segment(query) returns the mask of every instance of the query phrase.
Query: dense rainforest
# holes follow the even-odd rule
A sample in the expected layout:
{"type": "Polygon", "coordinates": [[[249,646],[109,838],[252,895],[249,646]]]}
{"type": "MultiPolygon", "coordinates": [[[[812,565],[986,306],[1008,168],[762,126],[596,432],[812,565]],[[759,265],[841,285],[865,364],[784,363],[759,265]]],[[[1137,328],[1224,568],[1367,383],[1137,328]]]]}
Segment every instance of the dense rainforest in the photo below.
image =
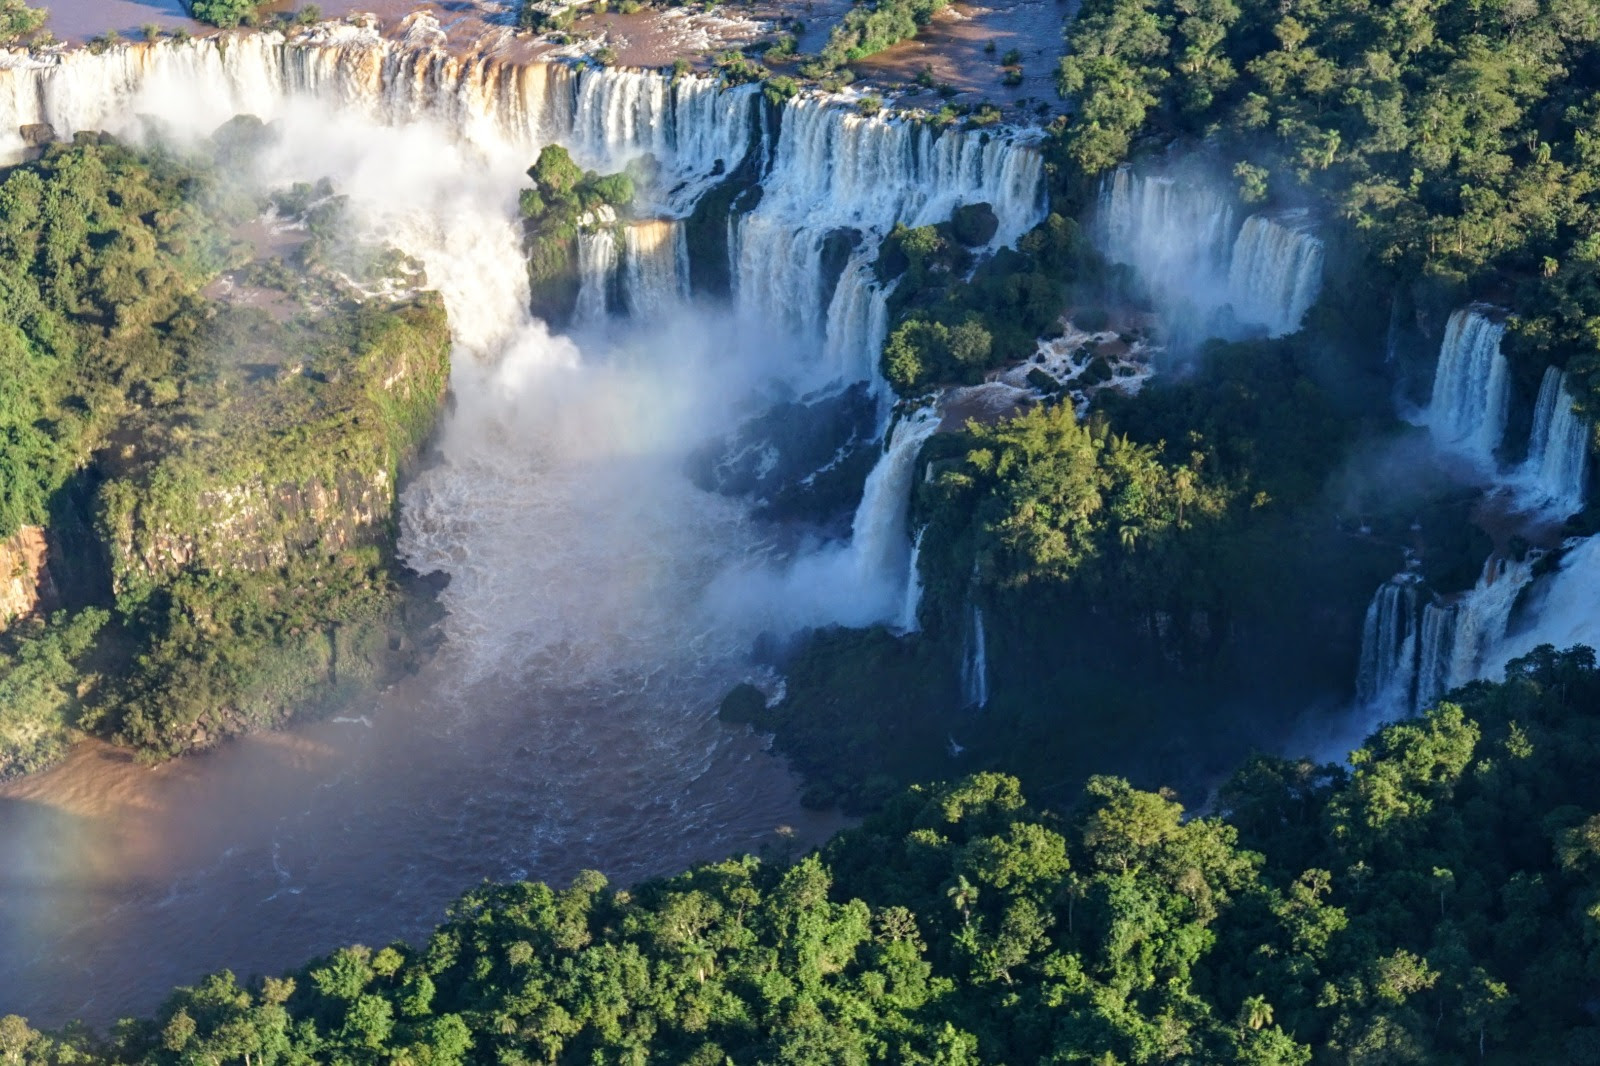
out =
{"type": "MultiPolygon", "coordinates": [[[[1593,211],[1600,17],[1588,3],[1085,0],[1060,77],[1078,109],[1049,131],[1049,218],[1011,250],[984,258],[994,213],[971,204],[942,224],[892,233],[875,265],[880,283],[895,282],[882,372],[908,402],[1026,358],[1067,306],[1085,327],[1140,299],[1135,282],[1096,253],[1080,225],[1102,174],[1123,161],[1194,149],[1253,202],[1325,211],[1342,272],[1300,334],[1214,343],[1134,399],[1105,393],[1081,413],[1062,395],[939,435],[926,446],[912,504],[924,584],[920,635],[824,631],[785,652],[786,699],[735,689],[722,715],[769,731],[808,780],[808,801],[872,813],[813,856],[740,857],[622,890],[586,874],[565,891],[525,882],[469,892],[426,945],[346,948],[282,978],[213,976],[110,1034],[37,1033],[19,1018],[0,1019],[0,1050],[11,1063],[550,1062],[1600,1063],[1593,985],[1600,868],[1594,741],[1600,674],[1588,649],[1542,649],[1416,719],[1383,728],[1343,768],[1255,756],[1196,814],[1125,779],[1199,789],[1263,719],[1348,682],[1361,603],[1394,566],[1392,533],[1415,526],[1453,544],[1428,562],[1438,573],[1470,574],[1485,555],[1449,494],[1382,501],[1366,486],[1331,490],[1358,447],[1404,435],[1387,416],[1392,373],[1378,366],[1394,293],[1406,331],[1435,335],[1442,310],[1488,295],[1514,305],[1510,346],[1523,379],[1551,362],[1599,387],[1593,211]],[[977,610],[987,618],[997,690],[982,716],[961,706],[956,674],[977,610]]],[[[103,561],[95,588],[62,592],[73,608],[0,634],[0,771],[32,769],[55,756],[76,727],[167,755],[279,718],[291,703],[341,684],[334,662],[380,664],[401,607],[389,556],[393,483],[424,435],[444,384],[442,313],[426,295],[389,308],[296,280],[223,235],[264,206],[234,199],[212,169],[258,134],[232,129],[213,164],[133,153],[99,137],[48,149],[1,184],[7,373],[0,384],[0,536],[43,524],[103,561]],[[188,536],[197,492],[314,483],[348,502],[337,545],[277,519],[260,558],[228,554],[234,536],[188,536]],[[207,295],[222,276],[289,301],[283,317],[207,295]],[[341,462],[383,478],[342,486],[321,460],[352,441],[341,462]],[[414,391],[390,393],[394,352],[424,368],[414,391]],[[247,432],[218,438],[217,417],[247,432]],[[296,366],[268,354],[313,352],[296,366]]],[[[633,198],[628,176],[585,173],[554,148],[538,159],[522,204],[536,302],[571,313],[575,239],[633,198]]],[[[935,6],[862,4],[829,43],[835,67],[913,32],[935,6]]],[[[351,253],[316,239],[339,203],[331,190],[301,188],[274,204],[312,234],[296,267],[351,253]]]]}
{"type": "Polygon", "coordinates": [[[290,975],[242,981],[227,972],[176,991],[154,1018],[124,1023],[104,1038],[79,1030],[41,1035],[15,1016],[0,1020],[0,1050],[11,1063],[512,1063],[1100,1063],[1569,1063],[1600,1063],[1600,1024],[1593,1005],[1600,842],[1600,786],[1594,775],[1600,679],[1591,651],[1544,648],[1511,665],[1504,684],[1475,683],[1421,718],[1383,728],[1342,768],[1257,756],[1227,783],[1212,814],[1188,814],[1166,794],[1136,790],[1120,778],[1094,777],[1070,805],[1030,804],[1013,778],[993,773],[907,791],[811,856],[737,857],[622,890],[589,872],[564,891],[529,882],[470,891],[424,945],[344,948],[290,975]]]}
{"type": "Polygon", "coordinates": [[[1089,177],[1177,138],[1206,147],[1248,201],[1310,202],[1348,235],[1374,290],[1400,289],[1403,310],[1426,316],[1474,298],[1489,298],[1513,308],[1508,347],[1528,374],[1552,363],[1573,372],[1590,392],[1599,385],[1600,291],[1595,269],[1600,247],[1600,94],[1600,9],[1585,0],[1459,0],[1398,4],[1314,0],[1262,3],[1252,1],[1086,0],[1068,32],[1068,54],[1061,62],[1060,89],[1078,102],[1062,148],[1076,170],[1089,177]]]}
{"type": "MultiPolygon", "coordinates": [[[[1506,306],[1513,416],[1525,420],[1546,367],[1566,369],[1580,416],[1594,405],[1600,293],[1595,277],[1600,12],[1590,3],[1285,3],[1088,0],[1068,25],[1059,85],[1073,106],[1045,142],[1051,216],[1009,251],[976,254],[990,233],[976,205],[941,225],[898,230],[883,244],[878,276],[894,283],[882,375],[910,403],[1030,358],[1064,306],[1080,329],[1120,334],[1081,349],[1091,374],[1108,375],[1101,352],[1144,340],[1136,313],[1150,308],[1137,278],[1100,257],[1088,238],[1103,181],[1126,163],[1223,189],[1244,211],[1310,207],[1330,258],[1320,300],[1293,336],[1223,341],[1168,355],[1165,370],[1132,401],[1107,390],[1076,413],[1048,375],[1030,375],[1045,404],[1002,426],[976,425],[929,441],[913,509],[924,592],[917,636],[822,633],[791,662],[787,699],[770,709],[739,692],[723,715],[770,729],[812,779],[812,799],[868,809],[898,788],[937,772],[959,748],[969,765],[1018,772],[1031,789],[1066,788],[1110,764],[1148,784],[1199,785],[1232,757],[1218,754],[1282,708],[1347,700],[1369,591],[1401,566],[1400,545],[1428,543],[1421,569],[1433,589],[1470,588],[1494,543],[1467,518],[1475,492],[1448,479],[1380,475],[1381,456],[1406,453],[1416,432],[1391,415],[1395,398],[1425,404],[1446,316],[1476,299],[1506,306]],[[958,675],[973,640],[981,610],[994,684],[982,721],[966,713],[958,675]],[[1130,732],[1163,738],[1167,751],[1123,743],[1130,732]],[[841,731],[856,741],[841,761],[834,739],[841,731]]],[[[1567,533],[1593,532],[1593,509],[1569,519],[1567,533]]]]}
{"type": "Polygon", "coordinates": [[[0,542],[41,528],[51,550],[39,603],[20,620],[0,616],[0,776],[36,769],[60,757],[73,734],[93,732],[157,756],[205,746],[225,735],[279,722],[299,704],[329,700],[399,665],[389,647],[406,608],[390,564],[395,479],[429,432],[446,383],[448,339],[443,307],[433,296],[371,301],[352,286],[391,277],[412,285],[416,268],[382,251],[350,247],[334,235],[342,202],[328,190],[296,189],[279,196],[280,217],[307,225],[292,266],[258,253],[244,229],[265,205],[237,183],[235,170],[266,133],[243,119],[217,132],[211,159],[130,150],[105,137],[83,136],[7,173],[0,188],[0,542]]]}

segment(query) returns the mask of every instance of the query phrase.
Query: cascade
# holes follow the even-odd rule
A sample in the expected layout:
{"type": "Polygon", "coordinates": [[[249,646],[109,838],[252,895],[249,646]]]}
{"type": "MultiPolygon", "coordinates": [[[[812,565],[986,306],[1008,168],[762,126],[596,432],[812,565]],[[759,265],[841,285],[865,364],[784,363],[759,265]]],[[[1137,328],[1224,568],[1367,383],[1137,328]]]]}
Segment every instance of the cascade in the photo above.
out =
{"type": "Polygon", "coordinates": [[[823,349],[823,367],[829,376],[842,381],[868,380],[877,383],[880,379],[879,358],[888,334],[888,298],[892,286],[884,286],[877,281],[872,265],[877,250],[875,244],[869,249],[860,250],[848,261],[837,285],[828,309],[823,349]]]}
{"type": "Polygon", "coordinates": [[[1094,237],[1110,260],[1132,266],[1182,343],[1219,333],[1237,333],[1237,326],[1264,327],[1272,337],[1294,332],[1321,291],[1324,253],[1322,242],[1310,232],[1306,212],[1251,215],[1238,230],[1233,200],[1203,182],[1172,175],[1144,174],[1124,164],[1102,182],[1094,237]]]}
{"type": "Polygon", "coordinates": [[[629,313],[637,318],[659,316],[684,303],[689,297],[689,270],[687,240],[682,221],[669,219],[632,222],[624,228],[623,291],[629,313]]]}
{"type": "Polygon", "coordinates": [[[1441,447],[1464,454],[1484,466],[1491,467],[1504,430],[1509,397],[1507,361],[1499,349],[1505,326],[1488,317],[1489,308],[1468,308],[1455,311],[1449,319],[1438,362],[1426,422],[1434,441],[1441,447]]]}
{"type": "Polygon", "coordinates": [[[1428,708],[1459,683],[1456,679],[1466,671],[1455,659],[1456,647],[1455,636],[1460,604],[1430,603],[1424,606],[1422,615],[1415,700],[1411,710],[1418,711],[1428,708]]]}
{"type": "Polygon", "coordinates": [[[1548,644],[1561,651],[1579,644],[1600,649],[1600,611],[1596,610],[1595,590],[1600,587],[1600,535],[1569,542],[1557,571],[1542,578],[1531,592],[1528,607],[1529,624],[1501,640],[1488,657],[1486,667],[1498,677],[1509,660],[1527,654],[1540,645],[1548,644]]]}
{"type": "MultiPolygon", "coordinates": [[[[1018,134],[934,129],[926,125],[883,116],[865,117],[815,97],[797,97],[786,106],[760,204],[735,222],[730,247],[737,303],[744,318],[817,347],[826,340],[825,320],[837,294],[822,291],[824,245],[830,233],[853,230],[864,239],[856,251],[856,266],[875,257],[877,241],[897,223],[918,226],[946,220],[958,205],[986,202],[1000,221],[994,245],[1011,244],[1044,216],[1041,192],[1042,158],[1035,147],[1018,134]]],[[[861,333],[827,342],[831,352],[866,351],[870,338],[861,333]]],[[[873,322],[870,313],[853,317],[865,327],[873,322]]],[[[852,285],[862,283],[857,271],[846,269],[852,285]]]]}
{"type": "Polygon", "coordinates": [[[83,130],[138,131],[141,113],[161,114],[179,127],[208,132],[236,114],[253,114],[268,121],[298,100],[337,106],[384,125],[430,122],[490,153],[514,150],[530,158],[544,145],[559,140],[587,167],[613,171],[648,156],[656,172],[649,183],[667,214],[684,214],[720,174],[740,165],[755,138],[756,85],[722,89],[715,79],[596,68],[557,62],[514,63],[486,54],[460,55],[448,50],[433,16],[416,13],[402,39],[386,38],[373,29],[332,22],[293,35],[265,32],[117,46],[96,55],[82,49],[39,57],[10,53],[0,56],[0,151],[14,157],[23,149],[18,127],[46,123],[62,138],[83,130]]]}
{"type": "Polygon", "coordinates": [[[850,549],[855,580],[866,582],[888,579],[895,588],[894,604],[897,608],[905,601],[910,548],[907,527],[911,488],[916,474],[916,460],[923,444],[937,429],[942,418],[932,405],[898,421],[891,432],[887,448],[866,479],[862,499],[853,519],[850,549]]]}
{"type": "Polygon", "coordinates": [[[1205,316],[1227,300],[1224,285],[1235,225],[1232,201],[1202,184],[1167,175],[1142,174],[1124,164],[1102,183],[1095,235],[1110,260],[1133,267],[1156,301],[1172,317],[1205,316]]]}
{"type": "Polygon", "coordinates": [[[1556,367],[1549,367],[1545,372],[1536,404],[1523,477],[1536,501],[1566,513],[1579,511],[1584,504],[1592,423],[1574,412],[1574,402],[1567,385],[1567,375],[1556,367]]]}
{"type": "Polygon", "coordinates": [[[982,609],[974,604],[970,606],[964,638],[961,678],[965,706],[981,709],[986,707],[989,696],[989,682],[987,660],[987,646],[982,609]]]}
{"type": "Polygon", "coordinates": [[[612,226],[604,227],[578,233],[577,243],[580,286],[574,314],[575,322],[585,325],[595,325],[604,321],[609,309],[609,296],[618,266],[617,234],[612,226]]]}
{"type": "MultiPolygon", "coordinates": [[[[329,23],[289,35],[273,32],[121,45],[97,55],[81,50],[40,57],[9,53],[0,59],[0,150],[21,151],[18,127],[48,123],[59,138],[94,129],[137,138],[148,113],[176,133],[204,136],[238,113],[291,125],[391,129],[403,162],[368,160],[357,138],[327,137],[325,172],[368,187],[394,181],[393,196],[365,196],[365,215],[386,214],[378,234],[409,249],[424,241],[466,247],[483,235],[457,216],[448,182],[430,180],[426,193],[436,217],[424,218],[405,200],[412,171],[458,167],[462,201],[498,200],[508,220],[522,171],[545,143],[565,143],[582,166],[606,172],[629,167],[639,187],[636,209],[668,220],[580,234],[578,321],[594,323],[621,302],[638,316],[657,314],[684,293],[686,248],[681,219],[702,193],[758,151],[763,195],[753,210],[728,220],[736,308],[763,343],[778,349],[785,377],[872,381],[887,322],[887,291],[870,272],[879,239],[897,223],[920,225],[944,221],[959,204],[989,203],[1000,224],[993,244],[1009,244],[1043,217],[1043,162],[1030,131],[940,129],[890,116],[865,117],[836,100],[806,94],[786,102],[776,125],[769,125],[756,86],[723,89],[711,78],[597,68],[560,61],[523,63],[447,49],[437,19],[417,13],[397,40],[368,27],[329,23]],[[829,235],[845,229],[860,236],[835,286],[822,292],[824,247],[829,235]],[[435,159],[441,142],[478,154],[481,165],[435,159]]],[[[866,486],[849,550],[855,571],[894,586],[871,620],[894,617],[902,606],[907,545],[905,518],[913,456],[938,419],[923,413],[900,424],[866,486]]],[[[507,327],[508,302],[527,298],[522,272],[475,267],[470,285],[463,272],[439,274],[457,333],[464,346],[489,366],[522,351],[526,312],[507,327]],[[495,286],[495,300],[474,299],[473,288],[495,286]]],[[[318,161],[287,139],[280,149],[315,179],[318,161]]],[[[564,351],[556,361],[575,365],[576,352],[564,351]]]]}
{"type": "Polygon", "coordinates": [[[1519,595],[1532,578],[1532,559],[1516,562],[1490,556],[1476,586],[1451,604],[1426,604],[1423,610],[1415,708],[1421,710],[1433,705],[1441,696],[1469,681],[1487,676],[1485,671],[1493,665],[1493,653],[1505,637],[1519,595]]]}
{"type": "Polygon", "coordinates": [[[1401,574],[1379,587],[1366,613],[1356,694],[1363,705],[1385,704],[1407,710],[1412,707],[1418,655],[1418,579],[1413,574],[1401,574]]]}
{"type": "Polygon", "coordinates": [[[905,595],[899,617],[897,628],[903,633],[913,633],[919,629],[919,612],[923,589],[920,571],[920,554],[926,527],[918,531],[913,542],[908,564],[908,576],[905,595]]]}
{"type": "Polygon", "coordinates": [[[1323,267],[1323,242],[1305,230],[1306,215],[1302,212],[1281,214],[1278,219],[1256,214],[1246,220],[1234,245],[1229,271],[1229,292],[1233,311],[1241,322],[1264,325],[1273,337],[1298,331],[1303,317],[1320,293],[1323,267]]]}

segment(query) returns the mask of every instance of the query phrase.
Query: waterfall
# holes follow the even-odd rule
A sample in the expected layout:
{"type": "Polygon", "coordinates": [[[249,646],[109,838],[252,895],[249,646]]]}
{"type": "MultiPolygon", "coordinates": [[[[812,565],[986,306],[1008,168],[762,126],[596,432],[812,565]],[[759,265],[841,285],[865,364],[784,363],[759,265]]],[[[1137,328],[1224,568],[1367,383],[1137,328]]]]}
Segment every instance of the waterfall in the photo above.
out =
{"type": "MultiPolygon", "coordinates": [[[[847,352],[866,348],[866,330],[828,342],[824,326],[837,292],[823,292],[823,258],[828,234],[851,229],[863,237],[856,263],[875,259],[877,242],[897,223],[917,226],[946,221],[957,206],[983,202],[991,205],[1000,223],[994,244],[1010,244],[1043,218],[1042,159],[1036,147],[1014,132],[936,131],[927,125],[890,117],[858,115],[817,97],[798,97],[787,104],[760,204],[737,220],[730,246],[737,304],[745,320],[819,348],[825,341],[840,363],[869,378],[847,352]]],[[[858,271],[847,268],[848,285],[862,283],[858,271]]],[[[862,314],[856,320],[870,324],[872,315],[862,314]]]]}
{"type": "Polygon", "coordinates": [[[899,616],[898,629],[903,633],[913,633],[919,629],[919,612],[923,589],[920,570],[920,554],[926,527],[919,530],[913,542],[908,564],[908,575],[905,594],[899,616]]]}
{"type": "Polygon", "coordinates": [[[1574,412],[1574,401],[1567,384],[1567,375],[1556,367],[1549,367],[1545,372],[1536,404],[1527,455],[1523,468],[1523,478],[1536,502],[1568,514],[1582,509],[1584,504],[1592,423],[1574,412]]]}
{"type": "Polygon", "coordinates": [[[1487,317],[1488,308],[1471,308],[1454,311],[1449,320],[1439,356],[1426,422],[1437,445],[1465,455],[1482,465],[1492,468],[1505,426],[1509,395],[1507,362],[1499,347],[1505,326],[1487,317]]]}
{"type": "Polygon", "coordinates": [[[1095,234],[1108,259],[1133,267],[1157,304],[1171,317],[1209,317],[1210,312],[1227,300],[1224,286],[1235,225],[1232,200],[1199,183],[1167,175],[1143,174],[1124,164],[1102,183],[1095,234]]]}
{"type": "Polygon", "coordinates": [[[582,232],[577,236],[580,285],[574,316],[576,322],[583,325],[596,325],[604,321],[609,309],[609,298],[618,265],[616,230],[608,226],[590,231],[582,232]]]}
{"type": "Polygon", "coordinates": [[[987,644],[982,609],[970,604],[965,632],[961,671],[961,678],[965,707],[982,709],[986,707],[989,699],[989,681],[987,659],[987,644]]]}
{"type": "Polygon", "coordinates": [[[887,448],[866,479],[862,499],[853,519],[850,549],[855,580],[870,582],[887,578],[894,584],[894,604],[899,607],[905,600],[910,549],[907,526],[911,489],[916,475],[916,460],[924,442],[936,431],[942,418],[932,405],[901,419],[893,428],[887,448]]]}
{"type": "Polygon", "coordinates": [[[1143,174],[1124,164],[1103,181],[1094,235],[1109,259],[1132,267],[1183,344],[1211,335],[1237,335],[1242,327],[1264,327],[1272,337],[1295,332],[1320,292],[1324,258],[1323,243],[1309,231],[1306,212],[1251,215],[1237,230],[1234,200],[1203,181],[1173,175],[1143,174]]]}
{"type": "Polygon", "coordinates": [[[1484,677],[1492,663],[1492,653],[1505,638],[1516,600],[1532,578],[1532,559],[1514,563],[1491,555],[1476,586],[1452,603],[1429,603],[1423,610],[1415,709],[1428,708],[1449,691],[1472,680],[1484,677]]]}
{"type": "Polygon", "coordinates": [[[1277,221],[1265,215],[1254,215],[1246,220],[1234,245],[1229,272],[1229,292],[1233,311],[1240,321],[1265,326],[1273,337],[1297,331],[1305,314],[1320,293],[1323,267],[1323,242],[1304,230],[1306,214],[1298,212],[1281,215],[1277,221]]]}
{"type": "Polygon", "coordinates": [[[1366,706],[1387,705],[1410,711],[1413,704],[1413,686],[1416,678],[1418,655],[1418,580],[1413,574],[1401,574],[1379,587],[1366,613],[1357,686],[1358,699],[1366,706]]]}
{"type": "Polygon", "coordinates": [[[623,290],[629,313],[636,317],[657,317],[684,303],[689,298],[689,268],[686,235],[681,220],[651,220],[629,223],[624,230],[623,290]]]}
{"type": "Polygon", "coordinates": [[[823,363],[826,373],[842,381],[868,380],[877,383],[880,379],[879,358],[888,334],[888,298],[890,289],[877,281],[872,265],[877,250],[875,244],[871,249],[858,251],[846,265],[834,292],[827,315],[823,351],[823,363]]]}
{"type": "Polygon", "coordinates": [[[1586,539],[1569,541],[1557,571],[1540,579],[1530,595],[1527,613],[1531,623],[1501,640],[1488,657],[1485,668],[1498,678],[1510,659],[1521,656],[1546,643],[1562,651],[1579,644],[1600,650],[1600,612],[1597,608],[1595,590],[1600,587],[1600,536],[1592,536],[1586,539]]]}
{"type": "MultiPolygon", "coordinates": [[[[230,34],[37,56],[0,55],[0,152],[22,153],[18,127],[48,123],[59,138],[97,129],[138,140],[150,115],[176,137],[203,138],[234,116],[248,113],[291,133],[272,149],[297,180],[332,175],[359,205],[363,225],[406,250],[449,251],[450,267],[429,273],[445,294],[458,342],[471,357],[456,360],[463,376],[483,372],[469,387],[524,395],[529,363],[577,369],[586,364],[574,347],[551,341],[528,315],[525,270],[504,268],[503,253],[515,251],[514,206],[523,171],[546,143],[564,143],[582,166],[606,173],[629,167],[638,187],[635,210],[669,220],[686,217],[702,194],[759,152],[760,202],[727,222],[736,311],[762,345],[764,367],[784,379],[872,380],[887,323],[886,292],[869,271],[879,240],[895,225],[943,222],[958,205],[988,202],[1000,222],[994,245],[1010,244],[1044,217],[1043,162],[1033,130],[946,130],[891,116],[865,117],[837,98],[806,94],[785,102],[774,125],[761,105],[759,86],[723,88],[712,78],[595,68],[563,61],[514,62],[495,54],[451,51],[432,15],[413,14],[397,39],[365,27],[328,23],[303,31],[230,34]],[[836,284],[823,275],[825,244],[843,230],[857,238],[836,284]],[[393,155],[373,155],[368,140],[381,136],[393,155]],[[470,252],[485,241],[496,245],[492,257],[470,252]]],[[[899,617],[908,591],[906,516],[914,455],[939,420],[927,411],[901,422],[868,482],[842,563],[852,576],[817,588],[834,598],[812,613],[811,624],[864,624],[899,617]]],[[[645,320],[684,294],[686,256],[681,225],[667,221],[580,232],[578,321],[594,323],[621,304],[645,320]]],[[[667,448],[662,439],[716,428],[679,410],[733,388],[673,383],[671,412],[623,412],[643,380],[609,381],[612,420],[627,428],[606,439],[611,450],[667,448]]],[[[456,587],[498,604],[512,586],[461,580],[456,587]]],[[[437,509],[425,520],[448,526],[462,520],[437,509]]]]}

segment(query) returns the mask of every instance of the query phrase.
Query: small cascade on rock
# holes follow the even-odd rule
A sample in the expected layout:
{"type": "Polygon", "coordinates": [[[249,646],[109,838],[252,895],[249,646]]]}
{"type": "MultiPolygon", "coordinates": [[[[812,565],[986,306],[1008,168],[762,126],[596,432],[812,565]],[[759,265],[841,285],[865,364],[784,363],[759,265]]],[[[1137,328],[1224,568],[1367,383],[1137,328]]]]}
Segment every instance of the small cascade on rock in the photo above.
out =
{"type": "Polygon", "coordinates": [[[1449,691],[1472,680],[1485,677],[1494,650],[1503,642],[1517,599],[1532,577],[1532,559],[1516,562],[1491,555],[1476,586],[1451,603],[1430,603],[1423,608],[1415,709],[1427,709],[1449,691]]]}
{"type": "Polygon", "coordinates": [[[923,589],[920,571],[920,554],[926,526],[917,533],[913,542],[908,565],[908,578],[906,586],[906,593],[900,613],[897,628],[903,633],[915,633],[919,628],[919,613],[923,589]]]}
{"type": "Polygon", "coordinates": [[[1525,614],[1529,621],[1506,636],[1490,654],[1485,665],[1485,676],[1498,680],[1509,660],[1528,654],[1539,646],[1548,644],[1560,651],[1579,645],[1600,649],[1600,613],[1596,604],[1596,589],[1600,589],[1600,536],[1591,536],[1585,539],[1568,541],[1556,571],[1540,578],[1530,590],[1525,614]]]}
{"type": "Polygon", "coordinates": [[[986,707],[989,699],[989,682],[987,658],[987,644],[982,609],[975,604],[969,606],[963,642],[963,653],[960,673],[965,707],[981,709],[986,707]]]}
{"type": "Polygon", "coordinates": [[[1438,362],[1426,422],[1434,440],[1438,446],[1465,455],[1486,468],[1494,467],[1494,456],[1503,436],[1509,398],[1507,361],[1499,348],[1505,326],[1488,317],[1489,308],[1468,308],[1455,311],[1449,319],[1438,362]]]}
{"type": "Polygon", "coordinates": [[[879,380],[879,357],[888,334],[888,304],[889,288],[879,283],[873,270],[876,246],[869,251],[858,251],[846,265],[835,291],[827,314],[823,353],[823,364],[827,373],[841,381],[879,380]]]}
{"type": "Polygon", "coordinates": [[[893,602],[897,609],[905,601],[911,547],[907,527],[911,491],[917,468],[916,461],[922,446],[937,429],[941,419],[936,409],[930,405],[902,419],[894,425],[887,448],[866,479],[862,499],[853,519],[850,552],[855,581],[869,582],[889,579],[896,593],[893,602]]]}
{"type": "Polygon", "coordinates": [[[1321,291],[1324,255],[1322,241],[1305,230],[1306,216],[1302,211],[1278,216],[1254,215],[1246,220],[1233,247],[1229,273],[1230,302],[1237,318],[1242,322],[1266,327],[1271,336],[1281,336],[1298,330],[1305,315],[1321,291]]]}
{"type": "Polygon", "coordinates": [[[1549,367],[1545,372],[1536,404],[1527,455],[1523,468],[1523,478],[1535,502],[1566,514],[1580,510],[1584,505],[1592,428],[1590,421],[1574,412],[1574,401],[1567,385],[1567,375],[1556,367],[1549,367]]]}
{"type": "Polygon", "coordinates": [[[617,240],[615,230],[610,225],[582,232],[577,236],[578,264],[580,284],[573,320],[580,325],[594,326],[605,321],[610,305],[610,294],[615,280],[618,263],[617,240]]]}
{"type": "Polygon", "coordinates": [[[737,169],[751,148],[757,87],[753,85],[723,89],[714,79],[687,76],[668,78],[654,72],[585,67],[577,72],[569,137],[565,137],[579,158],[615,169],[644,155],[669,172],[650,183],[664,196],[659,206],[671,215],[685,215],[718,175],[737,169]]]}
{"type": "Polygon", "coordinates": [[[658,317],[685,303],[689,296],[689,268],[687,243],[683,224],[677,220],[650,220],[629,223],[624,230],[623,275],[623,295],[630,314],[636,317],[658,317]]]}
{"type": "Polygon", "coordinates": [[[1395,707],[1407,712],[1412,708],[1418,660],[1419,582],[1415,575],[1407,573],[1397,576],[1379,587],[1366,613],[1356,694],[1363,705],[1395,707]]]}

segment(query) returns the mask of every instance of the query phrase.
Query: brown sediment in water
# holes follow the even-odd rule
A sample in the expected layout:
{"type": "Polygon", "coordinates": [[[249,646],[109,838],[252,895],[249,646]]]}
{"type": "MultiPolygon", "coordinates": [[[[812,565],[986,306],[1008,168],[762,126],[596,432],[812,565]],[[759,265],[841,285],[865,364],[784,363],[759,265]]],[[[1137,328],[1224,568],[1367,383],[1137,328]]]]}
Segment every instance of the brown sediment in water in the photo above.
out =
{"type": "Polygon", "coordinates": [[[173,987],[226,967],[241,976],[285,972],[342,944],[421,940],[456,896],[482,881],[533,877],[564,886],[580,869],[597,868],[621,885],[743,850],[801,854],[847,823],[840,815],[800,810],[794,777],[755,735],[733,735],[712,718],[686,722],[651,718],[649,698],[624,700],[490,682],[469,687],[431,667],[339,717],[233,741],[207,752],[150,768],[102,741],[84,742],[52,770],[0,785],[0,1012],[19,1013],[46,1027],[80,1017],[101,1028],[121,1016],[150,1013],[173,987]]]}
{"type": "Polygon", "coordinates": [[[950,101],[960,104],[990,102],[1011,109],[1024,109],[1035,119],[1065,110],[1054,81],[1061,51],[1064,21],[1076,8],[1076,4],[1050,0],[992,0],[988,3],[955,3],[941,10],[917,36],[852,66],[866,84],[900,86],[912,94],[896,102],[937,110],[946,100],[938,91],[916,87],[915,79],[926,70],[936,84],[951,85],[958,93],[950,101]],[[1013,49],[1022,53],[1020,82],[1007,86],[1001,60],[1013,49]]]}
{"type": "MultiPolygon", "coordinates": [[[[629,14],[615,12],[579,14],[566,44],[515,32],[516,0],[328,0],[318,5],[323,20],[371,15],[385,34],[399,35],[412,15],[427,14],[437,20],[444,33],[443,46],[460,54],[489,53],[511,60],[582,54],[609,46],[622,66],[665,67],[682,57],[703,70],[717,52],[779,37],[780,26],[798,18],[805,26],[797,44],[802,53],[815,53],[852,4],[844,0],[767,0],[704,11],[687,8],[652,8],[629,14]]],[[[946,102],[936,91],[915,86],[916,76],[929,66],[936,82],[954,87],[956,104],[990,102],[1036,117],[1063,109],[1053,84],[1063,21],[1076,7],[1076,0],[995,0],[987,4],[958,3],[941,10],[917,37],[851,66],[859,88],[905,93],[896,102],[935,110],[946,102]],[[1021,83],[1005,86],[1000,59],[1013,48],[1023,52],[1021,83]]],[[[145,27],[203,35],[219,31],[188,18],[181,0],[55,0],[46,28],[61,40],[78,45],[109,32],[137,40],[145,27]]],[[[261,8],[265,18],[294,12],[304,6],[292,0],[278,0],[261,8]]]]}

